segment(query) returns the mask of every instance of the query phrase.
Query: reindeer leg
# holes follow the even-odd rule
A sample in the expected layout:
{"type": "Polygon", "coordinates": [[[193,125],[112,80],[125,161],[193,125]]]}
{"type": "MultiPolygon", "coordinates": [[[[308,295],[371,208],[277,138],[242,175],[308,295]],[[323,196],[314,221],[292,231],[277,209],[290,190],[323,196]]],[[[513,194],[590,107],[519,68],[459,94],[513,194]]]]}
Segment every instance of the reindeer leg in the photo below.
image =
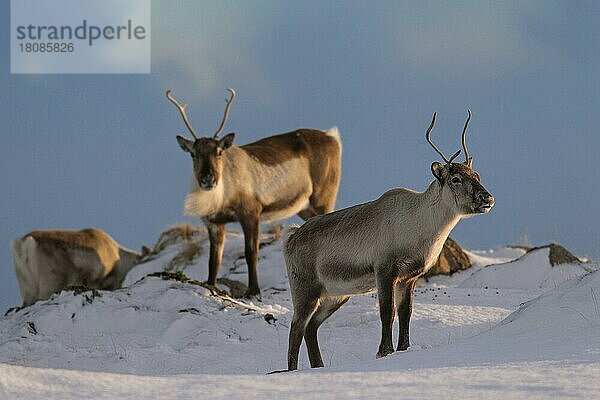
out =
{"type": "Polygon", "coordinates": [[[258,215],[246,218],[241,218],[240,221],[244,234],[245,244],[245,257],[248,267],[249,280],[248,289],[244,297],[260,296],[260,290],[258,282],[258,276],[257,269],[259,249],[259,222],[258,215]]]}
{"type": "Polygon", "coordinates": [[[405,351],[410,345],[409,336],[409,324],[412,312],[412,306],[414,290],[417,278],[401,283],[397,285],[395,293],[396,295],[396,303],[399,325],[399,333],[397,351],[405,351]]]}
{"type": "Polygon", "coordinates": [[[348,301],[349,297],[347,296],[342,296],[323,299],[308,323],[305,330],[304,337],[307,347],[311,368],[322,367],[324,366],[318,344],[317,331],[320,325],[344,304],[348,301]]]}
{"type": "Polygon", "coordinates": [[[214,286],[216,283],[217,277],[221,263],[224,245],[225,233],[225,224],[218,224],[205,221],[209,236],[210,245],[209,266],[209,275],[207,283],[214,286]]]}
{"type": "Polygon", "coordinates": [[[288,351],[288,371],[296,370],[298,366],[298,361],[299,351],[306,328],[308,323],[318,306],[319,298],[314,296],[307,297],[303,299],[294,299],[294,313],[290,329],[288,351]]]}
{"type": "Polygon", "coordinates": [[[386,356],[394,352],[392,341],[392,330],[394,318],[394,292],[396,278],[384,273],[378,273],[377,278],[377,286],[381,321],[382,325],[381,340],[376,357],[378,358],[386,356]]]}
{"type": "Polygon", "coordinates": [[[297,215],[305,221],[319,214],[317,214],[317,213],[312,206],[309,205],[308,207],[300,211],[297,215]]]}

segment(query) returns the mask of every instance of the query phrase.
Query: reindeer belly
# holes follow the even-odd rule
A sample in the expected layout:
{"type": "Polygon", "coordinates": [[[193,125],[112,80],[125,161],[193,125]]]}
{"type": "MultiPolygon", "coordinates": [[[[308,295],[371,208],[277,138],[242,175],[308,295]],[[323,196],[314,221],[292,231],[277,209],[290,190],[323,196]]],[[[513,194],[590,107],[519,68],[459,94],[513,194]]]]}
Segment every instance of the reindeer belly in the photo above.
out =
{"type": "Polygon", "coordinates": [[[264,206],[263,211],[260,218],[261,222],[266,222],[275,221],[287,218],[296,214],[309,206],[309,197],[310,195],[307,191],[302,193],[299,193],[284,199],[280,199],[268,205],[264,206]]]}
{"type": "Polygon", "coordinates": [[[359,266],[343,267],[337,266],[334,268],[320,268],[320,279],[328,295],[333,296],[360,294],[370,293],[376,290],[376,280],[373,268],[369,266],[359,266]]]}

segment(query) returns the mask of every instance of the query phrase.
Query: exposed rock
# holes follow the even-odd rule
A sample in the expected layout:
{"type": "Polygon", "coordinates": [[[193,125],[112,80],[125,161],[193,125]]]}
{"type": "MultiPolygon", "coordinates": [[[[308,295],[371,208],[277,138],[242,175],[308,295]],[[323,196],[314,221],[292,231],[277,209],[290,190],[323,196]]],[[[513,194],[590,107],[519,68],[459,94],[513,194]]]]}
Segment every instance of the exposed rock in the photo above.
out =
{"type": "Polygon", "coordinates": [[[471,267],[471,263],[469,258],[455,240],[448,238],[445,243],[439,258],[435,265],[429,270],[425,276],[427,278],[436,275],[450,275],[458,271],[467,269],[471,267]]]}
{"type": "Polygon", "coordinates": [[[549,248],[549,261],[551,266],[555,266],[563,264],[567,264],[580,263],[582,262],[579,258],[575,256],[562,246],[559,244],[554,243],[550,243],[550,244],[538,247],[531,248],[528,252],[544,248],[549,248]]]}

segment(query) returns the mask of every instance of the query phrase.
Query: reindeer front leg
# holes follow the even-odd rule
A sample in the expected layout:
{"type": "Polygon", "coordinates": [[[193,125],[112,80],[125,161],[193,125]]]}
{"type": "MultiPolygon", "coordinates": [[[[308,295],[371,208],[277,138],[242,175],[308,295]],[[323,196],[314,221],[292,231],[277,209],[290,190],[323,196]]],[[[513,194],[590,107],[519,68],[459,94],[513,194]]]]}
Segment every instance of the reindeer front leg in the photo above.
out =
{"type": "Polygon", "coordinates": [[[260,289],[258,283],[258,275],[257,270],[259,247],[259,237],[260,233],[259,228],[259,219],[258,215],[252,215],[239,219],[244,233],[245,245],[245,257],[248,267],[249,280],[247,293],[245,293],[245,297],[260,296],[260,289]]]}
{"type": "Polygon", "coordinates": [[[398,351],[404,351],[410,346],[409,335],[409,324],[412,312],[412,306],[414,290],[415,285],[418,278],[414,278],[414,279],[398,284],[395,291],[396,297],[396,304],[399,324],[398,351]]]}
{"type": "Polygon", "coordinates": [[[394,318],[394,292],[396,281],[396,276],[391,276],[388,271],[377,271],[377,281],[378,297],[379,301],[380,315],[382,325],[381,340],[377,354],[377,358],[386,356],[394,352],[392,341],[392,330],[394,318]]]}
{"type": "Polygon", "coordinates": [[[216,283],[218,272],[221,264],[223,252],[225,235],[225,224],[219,223],[220,224],[204,221],[208,231],[210,244],[209,267],[209,275],[207,283],[214,286],[216,283]]]}

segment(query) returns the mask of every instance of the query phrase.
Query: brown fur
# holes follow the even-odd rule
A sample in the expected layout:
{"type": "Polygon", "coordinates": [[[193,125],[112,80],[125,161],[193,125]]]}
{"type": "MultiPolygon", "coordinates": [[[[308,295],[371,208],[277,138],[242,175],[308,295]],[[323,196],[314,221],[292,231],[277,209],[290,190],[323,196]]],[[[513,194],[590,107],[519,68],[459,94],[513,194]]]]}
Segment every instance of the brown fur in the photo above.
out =
{"type": "Polygon", "coordinates": [[[12,243],[16,274],[24,306],[28,306],[36,301],[49,298],[52,294],[72,286],[84,286],[91,289],[104,289],[113,290],[119,288],[128,271],[139,262],[142,256],[119,245],[105,232],[97,228],[90,228],[77,231],[52,230],[42,231],[33,231],[12,243]]]}
{"type": "Polygon", "coordinates": [[[238,147],[233,145],[233,133],[221,139],[203,138],[193,141],[178,137],[179,144],[184,151],[192,153],[194,175],[191,192],[186,201],[186,208],[190,209],[189,214],[201,217],[207,226],[211,247],[209,261],[209,284],[215,285],[222,257],[225,236],[224,223],[240,222],[245,235],[245,255],[249,270],[248,296],[260,294],[257,275],[259,222],[279,220],[297,213],[304,220],[333,210],[341,176],[341,144],[336,130],[327,132],[311,129],[301,129],[269,137],[238,147]]]}
{"type": "Polygon", "coordinates": [[[107,275],[119,258],[118,249],[113,246],[114,241],[104,232],[97,228],[89,228],[78,231],[60,230],[39,230],[33,231],[23,237],[24,240],[27,236],[33,237],[40,246],[48,249],[52,248],[67,251],[72,250],[85,251],[97,254],[104,267],[104,275],[107,275]]]}

